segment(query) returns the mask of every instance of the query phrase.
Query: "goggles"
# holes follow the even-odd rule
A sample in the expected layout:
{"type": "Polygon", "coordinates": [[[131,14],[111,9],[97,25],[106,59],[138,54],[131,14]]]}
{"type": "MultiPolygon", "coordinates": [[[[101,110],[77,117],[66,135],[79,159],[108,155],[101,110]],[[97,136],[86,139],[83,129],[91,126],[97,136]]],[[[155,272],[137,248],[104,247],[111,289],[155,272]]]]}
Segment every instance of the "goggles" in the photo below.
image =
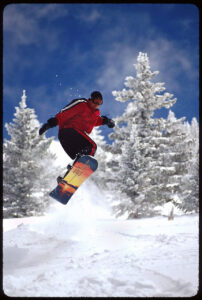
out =
{"type": "Polygon", "coordinates": [[[99,106],[102,105],[103,101],[98,99],[92,99],[92,101],[94,104],[99,106]]]}

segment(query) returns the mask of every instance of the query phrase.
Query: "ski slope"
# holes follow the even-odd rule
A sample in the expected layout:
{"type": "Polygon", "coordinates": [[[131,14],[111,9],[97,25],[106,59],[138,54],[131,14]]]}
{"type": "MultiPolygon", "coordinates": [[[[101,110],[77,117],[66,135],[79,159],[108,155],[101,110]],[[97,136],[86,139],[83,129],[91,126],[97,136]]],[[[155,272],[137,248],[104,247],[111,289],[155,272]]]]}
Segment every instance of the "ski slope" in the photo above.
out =
{"type": "MultiPolygon", "coordinates": [[[[189,297],[197,294],[198,288],[198,277],[199,253],[198,230],[199,224],[198,215],[182,216],[175,216],[174,220],[168,221],[167,217],[159,217],[143,219],[127,220],[113,218],[105,196],[88,180],[79,189],[69,203],[65,206],[52,200],[52,205],[45,216],[15,219],[3,219],[3,285],[4,293],[9,296],[28,297],[112,297],[120,296],[125,297],[189,297]]],[[[70,161],[58,142],[54,141],[51,146],[53,152],[57,154],[58,165],[66,166],[70,161]]]]}
{"type": "Polygon", "coordinates": [[[198,215],[182,216],[176,216],[174,220],[168,221],[167,217],[157,217],[145,219],[127,220],[115,219],[111,216],[107,207],[101,204],[101,198],[95,186],[84,185],[78,191],[66,207],[54,201],[46,216],[17,219],[5,219],[3,225],[4,232],[3,239],[3,285],[4,293],[9,296],[28,297],[114,297],[118,296],[127,297],[189,297],[195,295],[198,289],[198,215]]]}

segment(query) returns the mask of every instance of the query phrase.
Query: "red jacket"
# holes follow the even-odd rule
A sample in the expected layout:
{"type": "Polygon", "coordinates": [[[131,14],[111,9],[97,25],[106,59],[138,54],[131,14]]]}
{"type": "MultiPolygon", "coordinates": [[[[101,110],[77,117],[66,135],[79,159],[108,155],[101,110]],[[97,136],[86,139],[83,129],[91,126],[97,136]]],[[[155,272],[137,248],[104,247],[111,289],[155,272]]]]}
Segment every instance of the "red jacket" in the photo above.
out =
{"type": "Polygon", "coordinates": [[[90,107],[89,102],[89,100],[83,99],[79,99],[73,101],[64,108],[54,117],[56,117],[58,121],[59,129],[60,130],[64,128],[73,128],[76,130],[86,133],[90,134],[92,130],[95,126],[99,126],[103,124],[103,120],[100,115],[100,111],[98,109],[94,110],[90,107]]]}

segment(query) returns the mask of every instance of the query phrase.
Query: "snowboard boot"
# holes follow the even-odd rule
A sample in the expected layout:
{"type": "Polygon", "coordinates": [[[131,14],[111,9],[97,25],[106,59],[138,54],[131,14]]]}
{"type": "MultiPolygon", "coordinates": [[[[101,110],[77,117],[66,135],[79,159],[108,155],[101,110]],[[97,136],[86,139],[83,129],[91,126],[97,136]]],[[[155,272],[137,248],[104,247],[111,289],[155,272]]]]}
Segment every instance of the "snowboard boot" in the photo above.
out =
{"type": "Polygon", "coordinates": [[[65,176],[69,173],[72,168],[72,167],[69,163],[67,166],[67,170],[64,176],[62,177],[63,176],[58,176],[57,179],[57,183],[64,182],[64,180],[65,176]]]}
{"type": "Polygon", "coordinates": [[[63,178],[62,176],[58,176],[57,179],[57,183],[59,184],[60,183],[67,184],[67,183],[63,178]]]}
{"type": "Polygon", "coordinates": [[[69,172],[72,168],[73,166],[78,160],[81,156],[85,155],[84,153],[80,153],[78,154],[77,154],[75,159],[72,165],[68,164],[67,167],[67,171],[63,177],[62,176],[58,176],[57,179],[57,183],[64,182],[66,181],[64,179],[65,177],[69,172]]]}
{"type": "Polygon", "coordinates": [[[73,163],[73,165],[77,162],[79,158],[80,158],[85,154],[79,154],[81,153],[77,154],[75,159],[73,163]]]}

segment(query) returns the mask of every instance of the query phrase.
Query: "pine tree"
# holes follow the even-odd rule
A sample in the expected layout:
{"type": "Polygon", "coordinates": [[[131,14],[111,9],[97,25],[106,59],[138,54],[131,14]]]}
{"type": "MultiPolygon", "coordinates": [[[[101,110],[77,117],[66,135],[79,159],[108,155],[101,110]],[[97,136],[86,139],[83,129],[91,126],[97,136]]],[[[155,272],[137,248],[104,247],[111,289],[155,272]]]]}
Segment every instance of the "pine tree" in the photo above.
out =
{"type": "Polygon", "coordinates": [[[187,122],[183,124],[182,129],[183,134],[186,136],[184,151],[185,151],[187,155],[186,166],[187,173],[183,175],[182,182],[182,191],[181,195],[180,200],[177,204],[177,206],[186,212],[193,213],[199,212],[199,127],[196,118],[193,118],[191,125],[187,122]]]}
{"type": "Polygon", "coordinates": [[[131,100],[122,116],[118,118],[118,123],[124,123],[127,125],[120,128],[115,128],[115,133],[110,136],[116,138],[115,144],[120,145],[122,154],[120,163],[114,158],[114,165],[118,162],[117,173],[112,175],[114,180],[112,184],[113,189],[125,194],[116,207],[119,211],[119,215],[128,210],[128,215],[132,217],[137,216],[143,216],[150,215],[153,211],[154,206],[157,205],[156,201],[156,192],[154,186],[158,185],[154,178],[155,172],[155,167],[157,163],[159,150],[156,146],[157,141],[162,133],[158,129],[158,124],[159,120],[154,119],[153,116],[156,109],[164,108],[168,108],[173,105],[176,101],[171,93],[163,92],[165,90],[164,83],[153,83],[152,80],[159,72],[151,72],[149,60],[146,54],[140,52],[137,60],[137,64],[134,65],[136,69],[136,78],[131,76],[126,77],[125,86],[128,87],[120,91],[113,91],[116,100],[123,102],[131,100]],[[123,198],[125,197],[127,203],[123,205],[123,198]]]}
{"type": "Polygon", "coordinates": [[[190,152],[188,148],[187,134],[183,129],[183,124],[185,117],[178,119],[177,120],[174,114],[170,109],[167,120],[163,120],[162,136],[160,138],[161,143],[159,145],[159,158],[155,170],[158,175],[158,187],[156,190],[156,195],[162,204],[165,202],[171,201],[176,204],[180,201],[178,200],[183,197],[184,189],[183,182],[185,177],[188,173],[188,163],[190,155],[190,152]]]}
{"type": "Polygon", "coordinates": [[[48,150],[53,138],[47,138],[44,136],[39,136],[38,132],[40,125],[37,119],[34,109],[28,108],[26,104],[26,99],[25,90],[23,90],[23,95],[14,115],[13,123],[5,124],[5,126],[10,136],[10,140],[5,140],[3,147],[3,175],[4,217],[17,217],[34,215],[43,213],[49,202],[48,193],[50,182],[52,179],[52,172],[49,167],[53,163],[55,156],[48,151],[48,150]]]}
{"type": "Polygon", "coordinates": [[[101,130],[97,127],[95,127],[89,136],[93,139],[97,145],[97,150],[95,156],[95,158],[98,162],[98,168],[95,173],[91,176],[91,180],[92,180],[97,184],[95,185],[99,186],[102,190],[106,188],[106,175],[105,177],[106,166],[109,159],[105,150],[106,144],[106,142],[103,135],[101,134],[101,130]]]}
{"type": "MultiPolygon", "coordinates": [[[[190,128],[189,134],[191,138],[192,141],[191,146],[191,158],[189,161],[189,169],[191,176],[189,182],[191,186],[191,195],[192,211],[197,212],[199,212],[199,125],[196,118],[193,118],[192,121],[190,128]]],[[[188,201],[188,206],[190,203],[190,201],[188,201]]]]}

